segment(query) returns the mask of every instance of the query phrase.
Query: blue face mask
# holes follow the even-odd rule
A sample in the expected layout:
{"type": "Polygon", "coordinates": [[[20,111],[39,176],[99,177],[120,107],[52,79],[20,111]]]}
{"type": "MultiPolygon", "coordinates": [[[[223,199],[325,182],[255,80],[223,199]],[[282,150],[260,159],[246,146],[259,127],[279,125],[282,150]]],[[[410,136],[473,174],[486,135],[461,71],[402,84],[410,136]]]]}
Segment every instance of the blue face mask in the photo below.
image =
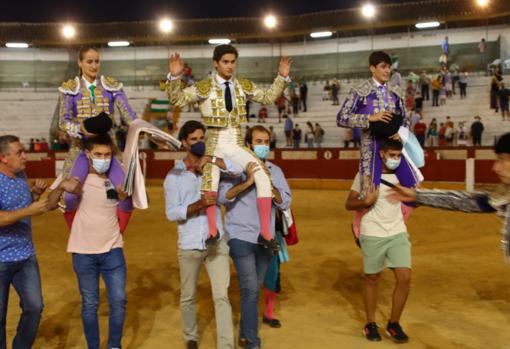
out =
{"type": "Polygon", "coordinates": [[[200,157],[204,155],[206,150],[206,146],[204,142],[200,141],[195,143],[190,146],[190,152],[194,155],[198,157],[200,157]]]}
{"type": "Polygon", "coordinates": [[[385,162],[386,167],[390,170],[396,170],[399,166],[401,162],[401,158],[397,159],[388,158],[385,162]]]}
{"type": "Polygon", "coordinates": [[[109,169],[111,164],[111,158],[107,159],[92,159],[92,166],[97,173],[102,174],[106,173],[109,169]]]}
{"type": "Polygon", "coordinates": [[[253,150],[257,157],[262,160],[265,160],[269,154],[270,150],[269,146],[265,145],[254,145],[253,148],[253,150]]]}

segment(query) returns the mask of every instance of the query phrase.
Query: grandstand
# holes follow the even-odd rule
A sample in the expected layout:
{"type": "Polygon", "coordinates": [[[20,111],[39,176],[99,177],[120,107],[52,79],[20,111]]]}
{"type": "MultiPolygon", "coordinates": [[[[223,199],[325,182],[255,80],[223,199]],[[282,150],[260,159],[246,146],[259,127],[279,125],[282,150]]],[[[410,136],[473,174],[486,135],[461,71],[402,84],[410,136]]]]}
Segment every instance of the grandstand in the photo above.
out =
{"type": "MultiPolygon", "coordinates": [[[[0,92],[0,104],[2,112],[0,116],[0,122],[2,126],[2,132],[18,134],[25,143],[31,138],[37,138],[48,137],[51,120],[56,107],[57,97],[55,92],[19,92],[0,92]]],[[[428,123],[433,117],[443,121],[448,114],[454,122],[466,121],[469,125],[475,115],[480,115],[486,127],[483,140],[483,145],[492,145],[495,135],[510,131],[510,122],[501,122],[501,117],[489,108],[489,87],[490,79],[482,75],[469,77],[468,98],[461,100],[457,95],[450,99],[445,106],[431,107],[431,101],[424,103],[424,120],[428,123]]],[[[322,91],[325,80],[318,81],[308,81],[309,93],[308,100],[309,112],[300,114],[293,120],[303,126],[307,121],[318,122],[324,127],[326,132],[323,147],[339,147],[343,144],[342,139],[342,129],[336,126],[336,115],[340,106],[332,106],[330,101],[322,101],[322,91]]],[[[141,90],[128,87],[127,91],[130,103],[138,114],[142,114],[149,99],[154,98],[166,98],[165,93],[152,89],[141,90]]],[[[284,146],[283,129],[283,123],[278,123],[276,106],[268,106],[269,112],[269,117],[266,121],[266,126],[273,125],[278,137],[277,146],[284,146]]],[[[351,87],[360,81],[356,79],[340,81],[341,85],[340,100],[345,97],[351,87]]],[[[180,124],[191,119],[200,119],[200,113],[181,112],[180,124]]],[[[259,105],[253,104],[251,114],[257,114],[259,105]]],[[[256,119],[250,119],[250,125],[256,124],[256,119]]]]}
{"type": "MultiPolygon", "coordinates": [[[[383,5],[384,16],[369,28],[365,24],[354,26],[348,21],[339,22],[332,19],[339,15],[352,15],[355,9],[342,10],[281,18],[282,27],[269,38],[258,31],[245,31],[229,34],[225,27],[207,27],[218,20],[195,20],[192,27],[178,20],[175,26],[183,26],[179,33],[162,41],[148,27],[155,22],[134,23],[130,29],[118,23],[117,37],[125,31],[131,46],[119,48],[102,47],[109,38],[103,35],[113,24],[78,25],[78,30],[85,30],[87,35],[80,35],[71,46],[55,37],[56,23],[20,24],[15,32],[12,22],[0,24],[5,29],[0,36],[6,41],[8,37],[31,42],[28,49],[0,48],[0,121],[3,133],[17,133],[26,144],[29,139],[47,137],[52,118],[57,108],[57,88],[61,82],[77,74],[76,50],[79,43],[96,44],[101,47],[101,73],[115,77],[123,82],[131,105],[140,116],[150,99],[167,97],[158,88],[159,82],[166,77],[169,53],[178,51],[192,68],[195,79],[205,78],[212,70],[211,57],[213,46],[203,43],[206,37],[225,35],[233,40],[240,52],[237,75],[250,78],[262,85],[268,85],[274,77],[280,55],[293,56],[292,76],[297,82],[306,79],[309,89],[307,113],[301,113],[295,122],[303,125],[308,121],[320,123],[326,131],[323,147],[338,147],[342,145],[343,130],[336,126],[336,117],[339,107],[322,100],[322,88],[326,81],[336,78],[341,82],[340,101],[344,98],[352,86],[367,77],[367,58],[371,50],[383,49],[399,57],[399,69],[404,77],[410,72],[418,73],[424,69],[430,74],[438,71],[439,42],[448,34],[450,46],[449,60],[469,71],[468,98],[462,101],[456,96],[444,106],[432,108],[429,101],[424,103],[424,117],[427,124],[433,117],[442,120],[449,114],[454,122],[465,121],[469,125],[474,115],[481,115],[486,128],[483,145],[492,145],[495,136],[510,130],[489,107],[489,78],[485,76],[488,67],[480,65],[478,45],[480,38],[487,38],[486,62],[503,61],[510,56],[510,28],[503,23],[510,15],[510,5],[505,2],[493,3],[490,13],[481,13],[468,1],[459,0],[453,1],[430,0],[383,5]],[[335,30],[332,38],[316,40],[309,38],[307,33],[317,28],[317,18],[322,18],[324,26],[335,30]],[[412,24],[431,17],[441,20],[441,28],[418,31],[412,24]],[[137,36],[133,27],[150,34],[137,36]],[[404,21],[401,17],[406,10],[408,15],[404,21]],[[201,27],[200,35],[194,31],[201,27]]],[[[273,125],[279,140],[277,146],[282,146],[283,136],[282,125],[276,121],[276,108],[270,105],[267,125],[273,125]]],[[[254,22],[253,17],[221,21],[232,24],[231,28],[254,22]]],[[[179,124],[191,119],[199,119],[199,113],[182,112],[179,124]]],[[[251,114],[256,114],[260,106],[253,104],[251,114]]]]}
{"type": "MultiPolygon", "coordinates": [[[[358,16],[356,8],[330,11],[281,18],[278,30],[271,32],[262,27],[258,18],[244,18],[176,20],[174,24],[177,29],[169,37],[157,32],[157,22],[76,24],[76,28],[81,34],[70,44],[58,36],[59,23],[0,23],[0,41],[24,41],[29,43],[29,49],[0,48],[0,122],[3,132],[19,134],[25,143],[31,138],[46,137],[57,103],[57,88],[61,82],[77,75],[76,50],[80,44],[94,44],[101,48],[101,72],[123,82],[131,104],[140,115],[151,98],[166,98],[158,88],[159,82],[166,77],[169,53],[178,51],[192,68],[195,79],[205,78],[212,70],[211,57],[213,46],[206,43],[207,37],[229,37],[241,52],[236,75],[249,78],[263,85],[269,84],[274,77],[280,55],[293,56],[292,78],[299,81],[305,77],[309,88],[309,113],[301,114],[296,121],[304,124],[308,120],[322,124],[326,132],[324,147],[337,147],[341,145],[342,130],[336,127],[335,118],[338,108],[321,101],[322,87],[326,81],[337,77],[341,83],[340,100],[345,96],[351,86],[367,76],[367,58],[371,50],[382,49],[398,56],[402,75],[423,70],[433,73],[438,70],[439,43],[448,34],[450,46],[449,60],[469,72],[468,98],[461,101],[453,97],[445,107],[432,108],[425,102],[424,114],[426,123],[435,116],[439,120],[449,115],[456,121],[471,121],[474,115],[481,115],[486,127],[483,144],[492,145],[494,136],[508,130],[488,107],[488,79],[484,75],[488,67],[480,65],[478,43],[482,37],[487,39],[486,62],[510,58],[510,29],[506,23],[510,15],[510,2],[494,1],[488,10],[477,8],[472,0],[426,0],[380,5],[378,19],[372,23],[363,22],[358,16]],[[440,22],[438,29],[418,30],[413,24],[433,18],[440,22]],[[316,29],[330,29],[333,37],[319,40],[310,38],[308,34],[316,29]],[[121,37],[127,38],[130,46],[118,48],[105,47],[106,42],[121,37]],[[114,26],[116,34],[110,38],[108,34],[114,26]]],[[[276,109],[270,105],[268,123],[273,124],[281,141],[282,135],[281,124],[275,123],[276,109]]],[[[183,112],[181,122],[193,118],[199,118],[198,114],[183,112]]],[[[254,104],[252,110],[255,114],[259,108],[254,104]]]]}
{"type": "MultiPolygon", "coordinates": [[[[335,78],[356,78],[365,77],[367,70],[367,57],[372,49],[382,49],[396,54],[400,59],[400,70],[404,73],[423,69],[432,70],[438,68],[439,44],[446,34],[449,34],[450,52],[450,60],[472,72],[482,69],[479,64],[478,42],[488,33],[487,48],[487,62],[500,58],[510,57],[507,40],[510,41],[510,30],[504,24],[487,27],[475,27],[429,30],[422,32],[397,32],[370,36],[364,35],[317,40],[306,38],[299,42],[282,40],[276,43],[236,43],[241,55],[238,67],[238,75],[248,77],[254,81],[267,83],[274,78],[280,55],[288,55],[294,58],[292,73],[295,78],[305,77],[310,80],[319,80],[335,78]]],[[[156,87],[161,79],[166,77],[168,66],[168,56],[177,50],[193,68],[194,76],[198,79],[206,77],[212,68],[211,60],[213,45],[197,43],[188,45],[154,46],[139,46],[123,48],[101,48],[102,73],[116,77],[127,86],[138,86],[156,87]]],[[[35,48],[22,50],[0,48],[0,91],[21,89],[35,91],[54,90],[64,80],[75,76],[77,72],[76,50],[64,48],[35,48]]]]}

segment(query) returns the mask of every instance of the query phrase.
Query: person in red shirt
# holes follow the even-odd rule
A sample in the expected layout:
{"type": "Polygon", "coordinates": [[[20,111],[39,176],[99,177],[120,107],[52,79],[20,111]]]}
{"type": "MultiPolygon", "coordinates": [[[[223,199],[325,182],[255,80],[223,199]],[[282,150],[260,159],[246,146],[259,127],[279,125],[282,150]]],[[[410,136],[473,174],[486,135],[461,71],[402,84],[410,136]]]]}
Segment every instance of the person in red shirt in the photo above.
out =
{"type": "Polygon", "coordinates": [[[35,152],[39,152],[43,150],[42,149],[41,144],[39,139],[36,139],[34,145],[34,150],[35,152]]]}
{"type": "Polygon", "coordinates": [[[446,128],[447,128],[445,124],[444,123],[440,123],[439,134],[438,132],[439,140],[439,146],[446,146],[447,144],[446,137],[445,139],[446,128]]]}
{"type": "Polygon", "coordinates": [[[280,124],[282,115],[285,114],[286,104],[288,101],[282,92],[282,94],[276,100],[275,104],[278,110],[278,121],[280,124]]]}
{"type": "Polygon", "coordinates": [[[268,111],[266,107],[264,106],[262,106],[259,111],[258,114],[258,122],[261,123],[265,123],[265,119],[268,117],[268,111]]]}
{"type": "Polygon", "coordinates": [[[42,138],[40,145],[40,150],[43,151],[49,151],[49,145],[45,138],[42,138]]]}
{"type": "Polygon", "coordinates": [[[426,132],[427,128],[426,124],[423,120],[421,116],[420,119],[416,124],[413,131],[420,144],[423,149],[425,145],[426,132]]]}

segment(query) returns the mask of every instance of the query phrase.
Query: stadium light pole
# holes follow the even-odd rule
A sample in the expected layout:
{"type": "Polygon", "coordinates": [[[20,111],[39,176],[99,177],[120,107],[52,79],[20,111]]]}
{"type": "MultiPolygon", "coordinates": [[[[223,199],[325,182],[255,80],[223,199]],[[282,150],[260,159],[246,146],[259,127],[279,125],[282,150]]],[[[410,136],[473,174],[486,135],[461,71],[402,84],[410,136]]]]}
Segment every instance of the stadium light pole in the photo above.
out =
{"type": "Polygon", "coordinates": [[[374,47],[373,28],[373,18],[375,17],[376,13],[376,9],[374,5],[370,3],[365,3],[361,8],[361,12],[362,16],[368,20],[371,39],[371,49],[372,51],[374,47]]]}
{"type": "Polygon", "coordinates": [[[277,27],[278,23],[278,20],[276,16],[272,14],[269,14],[264,17],[263,22],[265,27],[270,31],[271,35],[270,34],[271,60],[271,73],[274,69],[274,65],[273,60],[274,62],[273,55],[274,48],[273,33],[273,29],[277,27]]]}
{"type": "Polygon", "coordinates": [[[160,20],[158,26],[160,31],[165,37],[165,41],[167,48],[167,56],[170,57],[170,36],[169,34],[173,31],[174,27],[174,23],[170,18],[166,17],[161,19],[160,20]]]}
{"type": "MultiPolygon", "coordinates": [[[[66,46],[68,58],[68,68],[66,74],[67,75],[71,73],[71,69],[74,70],[76,69],[76,64],[74,58],[75,56],[72,47],[72,40],[76,37],[77,33],[76,27],[69,23],[67,23],[62,26],[61,30],[61,34],[67,43],[66,46]]],[[[50,139],[52,138],[50,131],[50,139]]],[[[71,76],[66,76],[67,78],[71,76]]]]}
{"type": "Polygon", "coordinates": [[[161,32],[165,34],[169,34],[173,29],[174,26],[172,21],[168,18],[164,18],[159,21],[159,28],[161,32]]]}
{"type": "Polygon", "coordinates": [[[269,30],[273,29],[277,26],[278,22],[277,18],[273,15],[271,14],[264,16],[264,24],[269,30]]]}
{"type": "Polygon", "coordinates": [[[476,0],[476,2],[477,6],[483,10],[485,14],[486,24],[486,40],[488,43],[488,39],[489,21],[489,13],[488,15],[489,7],[489,0],[476,0]]]}
{"type": "Polygon", "coordinates": [[[64,38],[68,40],[73,39],[76,35],[76,30],[74,26],[69,24],[67,24],[63,26],[62,30],[62,34],[64,38]]]}

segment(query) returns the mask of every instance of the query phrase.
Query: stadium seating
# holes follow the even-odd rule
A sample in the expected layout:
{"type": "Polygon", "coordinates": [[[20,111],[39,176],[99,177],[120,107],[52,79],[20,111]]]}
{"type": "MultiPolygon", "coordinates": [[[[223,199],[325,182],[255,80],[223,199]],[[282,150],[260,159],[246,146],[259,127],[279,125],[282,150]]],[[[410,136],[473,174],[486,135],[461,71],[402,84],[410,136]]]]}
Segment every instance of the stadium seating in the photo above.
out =
{"type": "MultiPolygon", "coordinates": [[[[53,115],[57,106],[57,96],[56,92],[0,92],[0,121],[2,133],[11,133],[19,135],[25,143],[31,138],[47,137],[53,115]]],[[[484,145],[492,145],[494,136],[510,130],[510,121],[502,122],[501,117],[489,109],[489,78],[482,76],[473,76],[469,78],[468,97],[461,101],[457,95],[447,101],[447,105],[433,108],[430,101],[424,103],[424,115],[426,124],[434,117],[439,121],[444,120],[446,116],[450,115],[455,123],[459,121],[466,121],[469,126],[475,115],[480,115],[486,127],[483,139],[484,145]]],[[[340,106],[332,106],[330,101],[322,101],[322,90],[324,81],[309,81],[308,113],[301,113],[294,121],[300,124],[303,130],[307,121],[320,123],[325,129],[324,147],[338,147],[343,145],[342,138],[343,130],[336,126],[336,115],[340,106]]],[[[150,98],[165,98],[165,94],[154,88],[128,88],[125,89],[129,97],[129,101],[137,113],[141,114],[150,98]]],[[[284,142],[283,129],[283,123],[278,124],[276,106],[268,106],[269,116],[265,125],[273,125],[278,137],[278,146],[283,146],[284,142]]],[[[352,85],[360,80],[342,80],[339,98],[342,102],[352,85]]],[[[200,119],[199,113],[182,112],[180,120],[180,124],[190,119],[200,119]]],[[[255,102],[250,113],[257,115],[259,107],[255,102]]],[[[256,119],[250,119],[250,125],[256,124],[256,119]]]]}

